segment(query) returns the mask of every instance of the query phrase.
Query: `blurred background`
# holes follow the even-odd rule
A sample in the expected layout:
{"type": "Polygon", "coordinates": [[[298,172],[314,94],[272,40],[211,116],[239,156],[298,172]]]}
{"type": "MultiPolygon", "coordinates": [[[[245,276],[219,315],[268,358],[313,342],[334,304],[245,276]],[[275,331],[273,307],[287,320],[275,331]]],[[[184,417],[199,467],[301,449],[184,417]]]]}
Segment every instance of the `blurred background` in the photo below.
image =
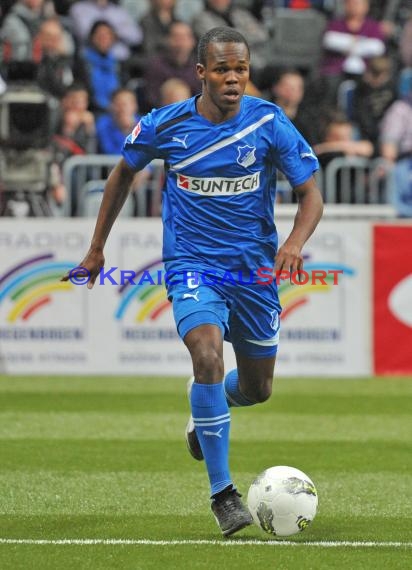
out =
{"type": "MultiPolygon", "coordinates": [[[[220,24],[234,27],[246,36],[252,50],[252,74],[246,93],[278,103],[316,151],[321,167],[316,176],[326,204],[324,220],[304,250],[307,271],[323,270],[325,281],[310,281],[303,286],[280,285],[284,342],[279,355],[279,370],[281,374],[335,375],[412,374],[412,357],[409,349],[412,338],[412,282],[410,260],[412,197],[412,0],[322,0],[61,0],[3,0],[0,15],[0,370],[7,373],[74,373],[177,374],[190,372],[190,362],[175,332],[171,311],[161,283],[151,283],[145,272],[161,272],[163,162],[156,160],[136,176],[132,191],[109,240],[105,256],[110,265],[137,273],[137,286],[130,285],[118,272],[91,293],[79,285],[58,282],[58,277],[79,262],[87,248],[108,173],[118,159],[123,141],[144,112],[197,94],[202,89],[195,73],[197,40],[205,31],[220,24]],[[334,283],[332,271],[340,271],[338,283],[334,283]]],[[[279,172],[276,217],[281,238],[289,232],[296,207],[288,182],[279,172]]]]}

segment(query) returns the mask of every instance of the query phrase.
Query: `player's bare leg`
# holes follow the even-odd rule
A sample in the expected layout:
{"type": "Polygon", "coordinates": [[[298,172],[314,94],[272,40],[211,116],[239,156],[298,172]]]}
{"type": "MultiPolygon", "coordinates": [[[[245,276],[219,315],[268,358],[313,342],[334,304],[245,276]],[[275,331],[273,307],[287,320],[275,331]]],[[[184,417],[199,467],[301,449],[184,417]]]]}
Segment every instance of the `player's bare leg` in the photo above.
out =
{"type": "Polygon", "coordinates": [[[272,388],[276,356],[265,358],[252,358],[238,353],[236,355],[239,384],[240,393],[252,404],[264,402],[269,399],[272,393],[272,388]]]}
{"type": "MultiPolygon", "coordinates": [[[[194,375],[189,379],[187,387],[188,399],[191,400],[192,387],[195,380],[200,383],[221,383],[224,374],[223,351],[223,342],[221,333],[218,327],[211,325],[204,325],[191,330],[185,337],[184,341],[191,355],[192,359],[194,375]]],[[[196,432],[192,414],[186,427],[185,436],[188,449],[193,458],[199,461],[204,460],[203,453],[196,432]]]]}
{"type": "MultiPolygon", "coordinates": [[[[241,502],[239,494],[234,486],[230,475],[228,458],[230,417],[229,409],[222,384],[224,374],[223,351],[223,339],[221,329],[215,325],[202,325],[191,330],[184,336],[184,341],[191,355],[193,364],[194,378],[190,394],[190,400],[194,429],[207,467],[211,488],[212,501],[211,509],[224,536],[228,536],[253,523],[251,515],[241,502]]],[[[189,444],[190,438],[187,433],[186,438],[189,444]]]]}

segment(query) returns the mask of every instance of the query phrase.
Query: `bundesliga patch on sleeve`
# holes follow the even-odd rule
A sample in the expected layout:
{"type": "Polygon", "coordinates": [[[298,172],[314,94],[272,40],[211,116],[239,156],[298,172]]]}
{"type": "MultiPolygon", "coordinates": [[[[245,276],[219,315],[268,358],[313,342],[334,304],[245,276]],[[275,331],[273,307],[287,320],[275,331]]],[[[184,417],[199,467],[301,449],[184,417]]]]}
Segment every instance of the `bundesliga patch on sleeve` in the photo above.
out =
{"type": "Polygon", "coordinates": [[[132,132],[131,139],[132,144],[137,138],[141,131],[141,121],[139,121],[139,122],[134,128],[132,132]]]}

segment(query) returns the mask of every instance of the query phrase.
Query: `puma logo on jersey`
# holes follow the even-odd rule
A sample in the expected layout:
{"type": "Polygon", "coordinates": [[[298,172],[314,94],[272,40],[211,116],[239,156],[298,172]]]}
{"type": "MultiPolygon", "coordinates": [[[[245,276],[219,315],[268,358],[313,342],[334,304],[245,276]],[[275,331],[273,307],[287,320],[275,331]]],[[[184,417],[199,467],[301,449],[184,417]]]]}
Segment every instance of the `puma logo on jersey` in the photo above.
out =
{"type": "Polygon", "coordinates": [[[223,427],[216,432],[209,431],[207,430],[203,430],[203,435],[208,436],[215,436],[219,438],[223,438],[222,437],[221,433],[223,429],[223,427]]]}
{"type": "Polygon", "coordinates": [[[198,297],[199,293],[199,290],[194,293],[195,294],[188,293],[184,293],[183,295],[183,299],[188,298],[194,298],[198,303],[199,301],[198,297]]]}
{"type": "Polygon", "coordinates": [[[302,159],[305,158],[311,158],[316,159],[316,157],[313,153],[312,149],[310,152],[304,152],[300,154],[300,156],[302,159]]]}
{"type": "Polygon", "coordinates": [[[186,138],[187,140],[188,134],[187,134],[182,138],[178,138],[180,137],[173,136],[172,140],[173,142],[177,142],[181,144],[185,149],[187,149],[186,138]]]}

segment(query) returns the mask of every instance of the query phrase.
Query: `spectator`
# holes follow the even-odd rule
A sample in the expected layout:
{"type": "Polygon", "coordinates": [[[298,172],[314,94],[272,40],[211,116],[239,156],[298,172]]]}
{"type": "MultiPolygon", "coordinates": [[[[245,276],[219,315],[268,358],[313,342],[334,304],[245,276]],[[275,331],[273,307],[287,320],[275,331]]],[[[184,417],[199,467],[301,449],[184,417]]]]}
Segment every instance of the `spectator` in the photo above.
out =
{"type": "Polygon", "coordinates": [[[7,13],[8,13],[11,7],[15,4],[15,0],[2,0],[0,7],[0,26],[1,26],[7,13]]]}
{"type": "Polygon", "coordinates": [[[371,0],[370,7],[370,15],[377,20],[380,20],[384,31],[385,37],[391,37],[399,35],[399,33],[408,19],[412,16],[412,0],[388,0],[384,1],[380,0],[371,0]]]}
{"type": "MultiPolygon", "coordinates": [[[[269,16],[273,16],[275,8],[276,8],[280,1],[281,0],[233,0],[233,5],[240,8],[245,9],[249,12],[260,22],[264,22],[265,17],[269,16]]],[[[266,22],[266,25],[270,27],[270,22],[266,22]]]]}
{"type": "Polygon", "coordinates": [[[412,88],[406,98],[397,100],[389,107],[384,116],[381,127],[381,156],[394,165],[393,188],[392,196],[394,205],[400,217],[412,217],[412,88]]]}
{"type": "Polygon", "coordinates": [[[323,40],[324,54],[320,69],[321,74],[326,80],[327,94],[334,100],[338,85],[345,76],[360,77],[366,69],[366,61],[371,57],[383,55],[385,51],[384,35],[378,21],[368,18],[369,0],[344,0],[344,14],[343,18],[331,20],[326,29],[323,40]]]}
{"type": "Polygon", "coordinates": [[[337,111],[331,111],[324,130],[323,140],[313,147],[323,168],[334,158],[347,156],[352,157],[361,157],[368,158],[372,156],[374,150],[372,143],[368,140],[356,140],[354,126],[343,114],[337,111]]]}
{"type": "Polygon", "coordinates": [[[79,0],[53,0],[54,10],[57,15],[61,17],[65,18],[68,16],[70,8],[71,8],[73,4],[77,2],[79,0]]]}
{"type": "Polygon", "coordinates": [[[205,0],[205,8],[193,19],[193,28],[196,35],[199,39],[205,33],[212,28],[220,26],[226,26],[234,28],[246,37],[250,46],[252,54],[252,71],[258,72],[262,70],[266,64],[267,54],[267,42],[269,38],[267,29],[248,11],[233,4],[232,0],[205,0]]]}
{"type": "Polygon", "coordinates": [[[89,100],[89,95],[87,89],[80,84],[72,84],[66,91],[61,100],[61,116],[55,134],[53,138],[55,146],[59,164],[62,164],[64,160],[70,156],[90,153],[94,153],[96,149],[95,120],[93,114],[88,110],[89,100]]]}
{"type": "MultiPolygon", "coordinates": [[[[358,140],[356,136],[356,131],[353,124],[347,120],[344,114],[338,111],[330,110],[328,117],[326,117],[323,136],[321,142],[313,146],[315,152],[322,168],[326,169],[333,160],[339,158],[343,159],[346,158],[350,159],[359,158],[367,159],[371,157],[374,151],[372,143],[367,140],[358,140]]],[[[359,186],[359,171],[349,163],[344,169],[338,172],[334,182],[331,186],[326,189],[327,192],[336,192],[332,200],[338,203],[350,203],[359,201],[357,194],[359,186]]],[[[365,174],[362,183],[362,190],[366,189],[368,185],[368,180],[365,174]]]]}
{"type": "MultiPolygon", "coordinates": [[[[61,116],[55,133],[53,137],[53,143],[55,160],[58,167],[58,172],[62,171],[63,164],[66,159],[72,156],[81,156],[90,153],[96,152],[95,120],[93,114],[88,110],[89,100],[89,95],[87,89],[83,86],[79,84],[73,84],[67,90],[61,100],[61,116]]],[[[66,200],[68,189],[64,188],[63,184],[61,181],[54,191],[53,196],[57,204],[61,205],[66,200]]],[[[71,214],[75,213],[77,207],[76,196],[71,196],[71,214]]],[[[58,178],[57,173],[54,177],[58,178]]]]}
{"type": "MultiPolygon", "coordinates": [[[[318,108],[311,110],[309,106],[304,107],[305,85],[304,78],[300,71],[292,68],[285,68],[279,71],[267,68],[266,74],[270,74],[274,78],[271,84],[266,98],[278,105],[282,108],[286,115],[294,125],[311,145],[319,139],[317,126],[319,122],[318,118],[319,112],[318,108]]],[[[294,201],[292,190],[285,176],[279,171],[277,174],[277,192],[276,199],[277,203],[294,201]]]]}
{"type": "Polygon", "coordinates": [[[352,101],[352,113],[350,118],[354,120],[359,129],[360,138],[370,140],[374,146],[376,155],[379,155],[379,126],[384,113],[394,100],[396,93],[396,88],[394,80],[392,63],[391,59],[385,56],[371,58],[368,62],[366,70],[361,80],[354,90],[352,101]]]}
{"type": "Polygon", "coordinates": [[[400,38],[399,47],[401,63],[403,67],[407,67],[412,68],[412,15],[411,18],[406,22],[401,34],[400,38]]]}
{"type": "Polygon", "coordinates": [[[73,84],[75,76],[77,81],[86,81],[86,75],[84,66],[80,60],[72,54],[69,54],[67,35],[58,19],[54,17],[46,20],[41,24],[37,38],[41,56],[37,70],[37,82],[41,88],[58,98],[62,97],[69,86],[73,84]]]}
{"type": "Polygon", "coordinates": [[[145,73],[146,89],[146,99],[149,108],[160,106],[160,87],[167,79],[174,78],[178,78],[186,82],[190,87],[192,95],[199,93],[201,89],[201,84],[195,72],[196,67],[196,63],[193,51],[195,46],[195,39],[191,28],[187,23],[181,22],[174,22],[170,27],[169,34],[167,38],[167,51],[163,54],[158,55],[149,59],[145,73]]]}
{"type": "Polygon", "coordinates": [[[382,121],[381,130],[381,153],[383,157],[391,162],[394,162],[403,158],[412,156],[412,107],[411,103],[412,97],[412,93],[408,98],[394,101],[385,114],[382,121]]]}
{"type": "Polygon", "coordinates": [[[319,107],[313,107],[305,102],[305,84],[303,76],[298,70],[292,69],[285,69],[280,71],[274,80],[271,86],[269,98],[283,109],[286,115],[311,145],[319,141],[318,125],[319,107]]]}
{"type": "Polygon", "coordinates": [[[191,93],[190,86],[184,81],[180,79],[176,78],[170,78],[161,85],[160,92],[160,106],[165,106],[174,103],[182,101],[191,97],[191,93]]]}
{"type": "Polygon", "coordinates": [[[44,18],[43,12],[45,0],[18,0],[9,10],[2,25],[0,32],[3,54],[3,59],[6,63],[14,61],[29,61],[38,60],[38,52],[36,55],[36,46],[34,40],[39,30],[40,25],[44,18]]]}
{"type": "Polygon", "coordinates": [[[113,48],[115,41],[115,34],[113,28],[105,21],[101,20],[95,22],[92,26],[89,37],[89,43],[82,52],[82,57],[85,64],[91,101],[91,105],[93,112],[105,112],[108,110],[112,93],[122,85],[120,66],[114,55],[113,48]]]}
{"type": "MultiPolygon", "coordinates": [[[[103,154],[120,155],[126,137],[133,129],[138,122],[140,118],[138,114],[138,105],[135,93],[127,88],[120,88],[112,94],[112,98],[110,112],[99,117],[96,123],[98,150],[103,154]]],[[[142,170],[136,173],[132,186],[132,193],[134,194],[135,208],[140,215],[148,215],[150,212],[149,204],[154,207],[151,182],[153,179],[155,169],[149,164],[142,170]],[[139,207],[139,196],[145,195],[144,206],[142,212],[139,207]]],[[[155,215],[159,215],[158,211],[155,215]]]]}
{"type": "Polygon", "coordinates": [[[370,9],[369,16],[379,21],[385,38],[387,53],[392,59],[394,64],[394,68],[397,68],[399,64],[399,44],[402,31],[409,17],[412,17],[412,0],[370,0],[370,9]]]}
{"type": "Polygon", "coordinates": [[[304,93],[304,81],[303,77],[299,71],[292,69],[285,69],[280,72],[275,79],[271,87],[271,98],[273,102],[282,107],[287,117],[293,121],[296,117],[300,105],[303,99],[304,93]]]}
{"type": "Polygon", "coordinates": [[[166,38],[169,32],[171,24],[177,20],[175,13],[176,0],[150,0],[150,11],[139,21],[143,32],[143,42],[142,46],[144,55],[153,55],[158,54],[166,49],[166,38]]]}
{"type": "Polygon", "coordinates": [[[127,60],[130,56],[132,50],[139,46],[142,40],[142,32],[139,26],[135,23],[126,10],[122,7],[109,0],[80,0],[73,4],[69,11],[71,26],[73,32],[80,45],[84,45],[88,39],[93,25],[98,21],[106,21],[114,31],[116,40],[113,49],[113,54],[115,58],[121,61],[127,60]]]}
{"type": "Polygon", "coordinates": [[[139,120],[138,109],[138,105],[135,93],[127,88],[118,88],[112,95],[111,99],[110,112],[102,115],[97,119],[96,123],[97,139],[99,152],[106,154],[120,154],[122,148],[126,137],[133,129],[139,120]]]}

